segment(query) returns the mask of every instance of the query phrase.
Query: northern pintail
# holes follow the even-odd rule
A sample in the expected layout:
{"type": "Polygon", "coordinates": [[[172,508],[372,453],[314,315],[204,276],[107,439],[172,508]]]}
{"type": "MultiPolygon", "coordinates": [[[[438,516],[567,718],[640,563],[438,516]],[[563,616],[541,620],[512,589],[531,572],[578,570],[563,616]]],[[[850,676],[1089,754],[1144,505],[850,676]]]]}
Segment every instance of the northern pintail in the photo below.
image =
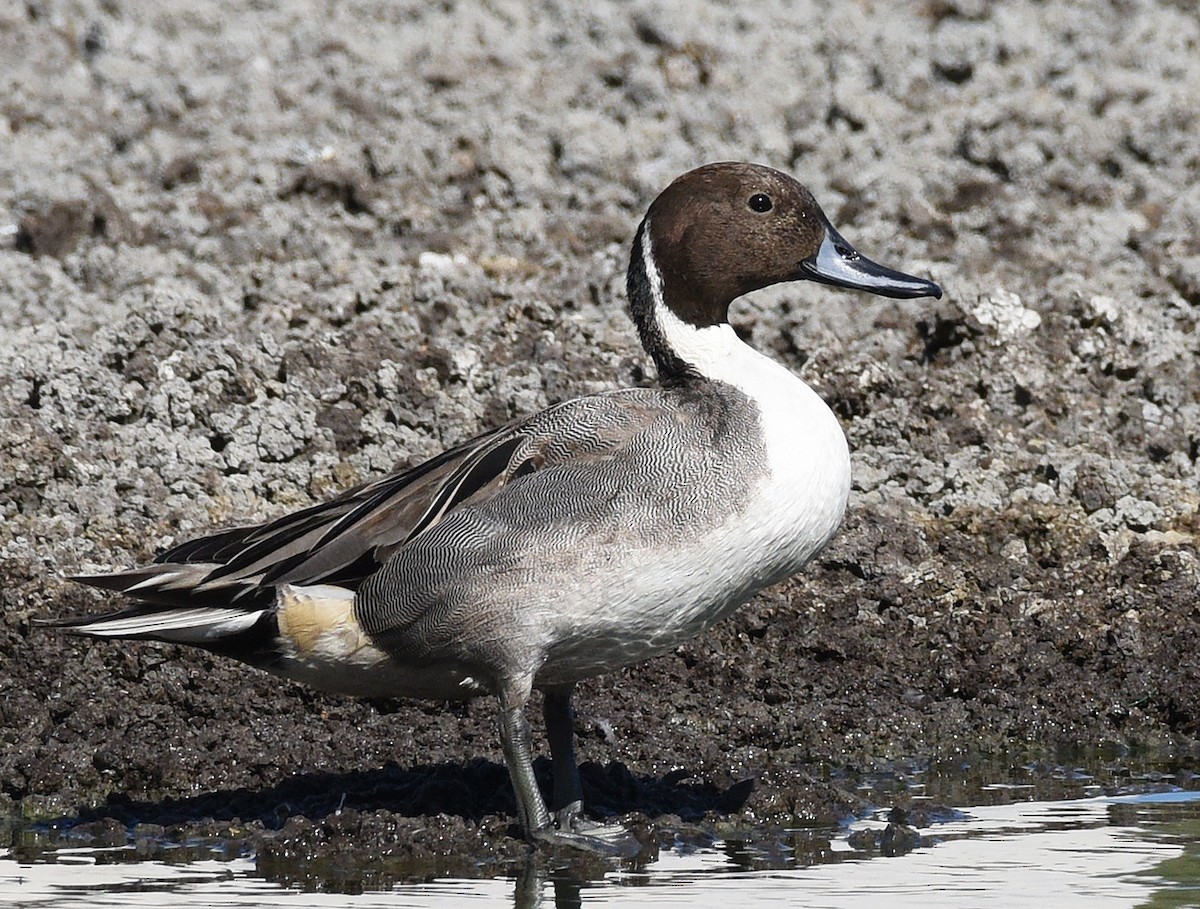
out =
{"type": "Polygon", "coordinates": [[[866,260],[836,232],[806,187],[775,169],[744,163],[716,163],[683,174],[654,200],[634,237],[626,282],[630,313],[661,380],[656,388],[628,388],[577,398],[483,434],[418,466],[345,492],[336,498],[265,523],[230,529],[176,546],[147,567],[74,579],[137,599],[121,612],[54,623],[81,635],[186,643],[319,688],[358,696],[463,699],[486,693],[499,699],[499,734],[525,831],[530,839],[587,846],[597,842],[582,814],[583,796],[574,750],[571,698],[576,681],[666,652],[719,621],[761,589],[791,576],[828,542],[842,519],[851,482],[845,436],[829,407],[797,375],[742,342],[727,321],[730,302],[747,293],[780,282],[811,280],[898,298],[941,297],[939,286],[866,260]],[[541,689],[553,767],[553,796],[549,809],[536,785],[525,705],[534,688],[541,689]]]}

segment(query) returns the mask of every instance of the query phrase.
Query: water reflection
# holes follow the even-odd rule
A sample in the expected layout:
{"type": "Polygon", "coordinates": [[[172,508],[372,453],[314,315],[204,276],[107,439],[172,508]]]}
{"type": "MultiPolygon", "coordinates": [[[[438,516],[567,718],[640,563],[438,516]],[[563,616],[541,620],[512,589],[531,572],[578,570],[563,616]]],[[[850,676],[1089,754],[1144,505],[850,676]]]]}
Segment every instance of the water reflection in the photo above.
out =
{"type": "Polygon", "coordinates": [[[763,843],[727,842],[712,849],[669,851],[650,867],[613,872],[602,882],[580,880],[565,869],[552,870],[533,864],[523,867],[515,877],[512,906],[563,909],[582,906],[588,891],[605,890],[588,901],[635,906],[681,903],[697,907],[716,907],[776,899],[838,907],[885,901],[889,906],[931,909],[977,904],[1018,906],[1142,906],[1151,909],[1200,905],[1200,792],[1158,791],[1126,796],[979,806],[947,816],[918,831],[917,853],[885,861],[881,849],[854,849],[855,834],[870,830],[880,835],[901,820],[893,815],[862,821],[831,839],[807,830],[791,831],[772,850],[763,843]]]}
{"type": "MultiPolygon", "coordinates": [[[[859,784],[878,804],[906,800],[906,810],[884,809],[847,827],[751,828],[716,843],[699,830],[684,828],[655,855],[623,865],[532,851],[472,881],[440,876],[407,885],[379,876],[380,890],[367,890],[359,874],[355,909],[379,906],[581,907],[585,902],[637,906],[673,903],[718,907],[772,899],[834,907],[881,901],[896,907],[962,906],[967,891],[973,903],[1010,906],[1113,905],[1158,907],[1200,905],[1200,792],[1181,790],[1172,783],[1197,783],[1185,773],[1134,780],[1126,773],[1123,794],[1058,800],[1028,800],[1046,785],[1018,779],[974,788],[972,808],[947,808],[932,768],[911,768],[859,784]]],[[[26,830],[12,837],[18,848],[0,852],[0,905],[77,906],[226,906],[277,906],[285,892],[289,908],[347,905],[335,868],[310,869],[308,878],[293,873],[285,884],[255,857],[217,852],[207,843],[163,846],[147,861],[144,844],[82,847],[48,831],[26,830]]],[[[1054,785],[1089,791],[1098,775],[1072,770],[1050,774],[1054,785]]]]}

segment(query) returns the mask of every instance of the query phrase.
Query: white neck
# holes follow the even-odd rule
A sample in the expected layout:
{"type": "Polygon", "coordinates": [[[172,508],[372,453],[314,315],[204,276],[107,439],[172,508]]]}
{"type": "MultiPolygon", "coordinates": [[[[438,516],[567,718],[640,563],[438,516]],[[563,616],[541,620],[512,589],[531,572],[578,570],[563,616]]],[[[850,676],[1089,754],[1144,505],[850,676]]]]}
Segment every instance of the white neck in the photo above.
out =
{"type": "Polygon", "coordinates": [[[753,397],[757,397],[756,388],[764,378],[786,384],[796,383],[807,388],[801,380],[780,364],[745,344],[727,322],[699,328],[683,320],[666,304],[662,279],[652,252],[651,230],[643,231],[640,250],[652,300],[652,317],[670,351],[704,377],[733,385],[753,397]]]}

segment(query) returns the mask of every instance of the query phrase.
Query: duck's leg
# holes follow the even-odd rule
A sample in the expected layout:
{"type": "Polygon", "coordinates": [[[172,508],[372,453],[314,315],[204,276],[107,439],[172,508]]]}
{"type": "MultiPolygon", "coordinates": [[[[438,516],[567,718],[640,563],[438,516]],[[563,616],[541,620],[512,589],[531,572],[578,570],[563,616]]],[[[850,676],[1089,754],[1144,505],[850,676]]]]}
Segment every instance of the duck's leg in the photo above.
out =
{"type": "Polygon", "coordinates": [[[505,685],[500,695],[500,732],[503,751],[516,796],[520,821],[526,835],[531,840],[538,838],[539,833],[551,829],[551,818],[537,784],[532,764],[531,730],[524,714],[524,708],[532,689],[532,680],[527,678],[505,685]]]}
{"type": "Polygon", "coordinates": [[[574,743],[574,714],[571,702],[574,682],[563,686],[545,689],[543,712],[553,764],[553,796],[551,808],[560,829],[573,830],[583,811],[583,794],[574,743]]]}
{"type": "Polygon", "coordinates": [[[539,791],[533,769],[530,728],[522,711],[531,692],[531,680],[509,682],[502,688],[500,696],[500,731],[504,754],[516,795],[520,820],[527,837],[532,841],[554,846],[564,845],[612,856],[632,856],[641,849],[641,844],[621,826],[606,827],[591,823],[581,818],[582,800],[577,767],[574,758],[573,730],[570,720],[570,687],[558,689],[548,697],[547,718],[555,761],[555,799],[559,824],[555,823],[539,791]],[[559,799],[568,799],[567,805],[560,805],[559,799]],[[563,760],[559,767],[560,753],[563,760]]]}
{"type": "Polygon", "coordinates": [[[592,822],[583,816],[583,793],[574,742],[574,712],[570,701],[575,685],[571,684],[545,689],[543,712],[552,756],[554,785],[551,806],[557,830],[556,840],[605,855],[631,857],[640,852],[643,845],[621,824],[608,825],[592,822]]]}

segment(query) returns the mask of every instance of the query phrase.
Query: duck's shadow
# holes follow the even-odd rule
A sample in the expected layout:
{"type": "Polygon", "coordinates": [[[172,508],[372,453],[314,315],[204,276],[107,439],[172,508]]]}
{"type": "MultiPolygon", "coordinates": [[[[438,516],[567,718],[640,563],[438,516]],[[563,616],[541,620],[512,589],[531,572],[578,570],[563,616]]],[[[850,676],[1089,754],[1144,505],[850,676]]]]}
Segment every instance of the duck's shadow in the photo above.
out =
{"type": "MultiPolygon", "coordinates": [[[[59,820],[65,828],[111,818],[130,828],[143,824],[177,829],[186,838],[189,827],[258,822],[267,830],[279,830],[295,817],[317,822],[350,809],[362,813],[384,810],[398,817],[417,818],[446,815],[476,822],[490,816],[509,816],[515,825],[516,806],[506,766],[482,759],[403,768],[391,763],[377,770],[330,773],[304,773],[260,789],[244,788],[216,790],[188,798],[167,798],[160,801],[134,800],[123,794],[114,794],[101,804],[80,810],[78,817],[59,820]]],[[[743,780],[724,789],[695,779],[686,771],[674,771],[661,777],[635,775],[623,764],[586,762],[580,767],[589,813],[598,818],[614,818],[637,812],[652,820],[667,816],[686,822],[697,821],[709,813],[728,814],[741,811],[753,788],[753,780],[743,780]]],[[[551,764],[544,757],[534,763],[543,792],[550,792],[551,764]]]]}

